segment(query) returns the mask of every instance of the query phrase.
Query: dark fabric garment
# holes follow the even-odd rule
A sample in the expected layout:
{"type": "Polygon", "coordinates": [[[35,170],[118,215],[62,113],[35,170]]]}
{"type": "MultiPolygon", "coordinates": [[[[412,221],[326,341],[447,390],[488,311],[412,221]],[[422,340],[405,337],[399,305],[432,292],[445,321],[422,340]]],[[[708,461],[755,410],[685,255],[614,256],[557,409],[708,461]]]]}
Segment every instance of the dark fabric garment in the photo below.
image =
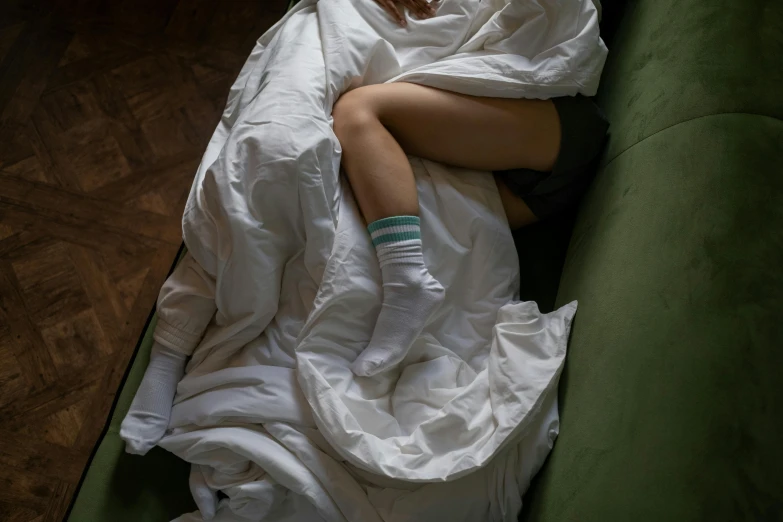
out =
{"type": "Polygon", "coordinates": [[[553,99],[561,123],[561,137],[560,150],[555,166],[551,172],[542,172],[529,169],[514,169],[496,172],[496,176],[516,195],[522,199],[539,219],[543,219],[563,211],[578,201],[588,187],[595,171],[600,154],[605,142],[609,125],[602,111],[591,99],[581,96],[557,98],[553,99]]]}

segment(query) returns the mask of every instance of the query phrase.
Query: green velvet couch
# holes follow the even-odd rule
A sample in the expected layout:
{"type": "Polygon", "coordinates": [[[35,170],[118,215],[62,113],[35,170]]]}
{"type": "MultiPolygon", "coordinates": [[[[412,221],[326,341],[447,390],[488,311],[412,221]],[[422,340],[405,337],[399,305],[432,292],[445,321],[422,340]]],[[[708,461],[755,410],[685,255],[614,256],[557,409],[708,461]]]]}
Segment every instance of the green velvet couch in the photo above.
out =
{"type": "MultiPolygon", "coordinates": [[[[611,50],[598,97],[612,124],[611,135],[596,180],[576,212],[526,229],[516,235],[524,277],[522,297],[537,300],[544,309],[576,299],[580,302],[561,385],[561,434],[550,457],[526,497],[520,520],[535,522],[783,521],[783,121],[783,0],[641,0],[625,2],[604,0],[603,34],[611,50]]],[[[143,373],[151,341],[151,326],[140,346],[112,416],[69,514],[72,522],[166,521],[194,507],[187,488],[188,465],[158,448],[143,458],[125,455],[117,431],[143,373]]]]}

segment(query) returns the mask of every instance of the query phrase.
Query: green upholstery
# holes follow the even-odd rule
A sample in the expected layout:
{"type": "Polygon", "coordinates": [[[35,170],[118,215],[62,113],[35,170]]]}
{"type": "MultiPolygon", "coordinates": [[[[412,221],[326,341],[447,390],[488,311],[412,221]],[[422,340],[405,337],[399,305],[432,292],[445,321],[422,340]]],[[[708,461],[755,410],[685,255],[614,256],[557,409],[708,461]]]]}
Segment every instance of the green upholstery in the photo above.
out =
{"type": "Polygon", "coordinates": [[[68,522],[166,522],[182,514],[196,509],[188,488],[189,464],[159,448],[155,448],[143,457],[131,455],[124,452],[124,443],[118,436],[120,426],[144,374],[153,340],[152,335],[156,321],[154,317],[147,329],[114,409],[108,430],[100,443],[77,495],[68,518],[68,522]]]}
{"type": "Polygon", "coordinates": [[[561,435],[528,501],[526,521],[728,521],[783,520],[783,395],[779,376],[783,363],[783,323],[780,318],[783,307],[783,206],[773,204],[771,194],[783,194],[783,171],[769,166],[783,163],[783,122],[767,117],[733,114],[690,120],[655,135],[625,152],[603,170],[584,205],[573,236],[557,302],[580,299],[561,387],[561,435]],[[750,183],[745,173],[755,173],[750,183]]]}
{"type": "MultiPolygon", "coordinates": [[[[580,301],[561,385],[561,434],[548,461],[527,496],[520,520],[531,522],[783,521],[783,386],[779,377],[783,366],[783,195],[783,2],[772,0],[631,0],[604,0],[604,35],[611,49],[598,99],[613,125],[602,166],[579,211],[515,233],[523,275],[521,297],[538,300],[543,310],[576,299],[580,301]]],[[[151,345],[151,325],[125,384],[108,431],[95,456],[69,518],[71,522],[164,521],[194,508],[187,489],[188,465],[158,449],[143,458],[123,454],[117,431],[142,375],[151,345]]]]}
{"type": "Polygon", "coordinates": [[[613,39],[599,94],[599,101],[612,125],[606,158],[610,161],[625,150],[648,137],[679,123],[708,115],[735,112],[783,117],[781,87],[783,80],[783,3],[766,0],[635,0],[628,3],[613,39]]]}
{"type": "Polygon", "coordinates": [[[629,3],[614,34],[599,98],[613,126],[603,165],[578,214],[558,292],[557,303],[580,300],[561,386],[561,434],[549,459],[529,493],[520,520],[531,522],[783,521],[783,387],[780,378],[783,361],[783,117],[783,2],[708,0],[639,0],[629,3]]]}

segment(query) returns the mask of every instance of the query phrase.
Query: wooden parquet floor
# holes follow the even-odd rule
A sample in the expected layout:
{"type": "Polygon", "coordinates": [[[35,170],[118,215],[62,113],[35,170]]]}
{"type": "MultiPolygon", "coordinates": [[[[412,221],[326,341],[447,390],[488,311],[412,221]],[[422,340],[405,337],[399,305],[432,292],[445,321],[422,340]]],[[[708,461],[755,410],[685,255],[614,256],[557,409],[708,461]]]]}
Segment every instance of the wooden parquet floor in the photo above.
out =
{"type": "Polygon", "coordinates": [[[114,397],[143,327],[181,243],[181,214],[194,172],[224,105],[228,89],[257,38],[282,15],[289,0],[0,0],[0,522],[61,521],[106,420],[114,397]]]}

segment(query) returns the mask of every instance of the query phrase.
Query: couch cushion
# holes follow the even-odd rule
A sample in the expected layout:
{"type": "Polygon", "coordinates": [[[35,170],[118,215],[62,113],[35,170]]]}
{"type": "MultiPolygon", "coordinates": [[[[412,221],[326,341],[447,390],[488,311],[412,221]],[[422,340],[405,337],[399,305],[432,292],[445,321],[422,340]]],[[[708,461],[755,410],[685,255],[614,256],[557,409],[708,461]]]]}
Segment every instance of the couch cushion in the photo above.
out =
{"type": "Polygon", "coordinates": [[[586,198],[574,231],[557,302],[580,301],[561,385],[561,433],[549,460],[528,498],[524,520],[539,522],[696,521],[783,520],[783,389],[779,375],[783,366],[783,270],[783,204],[783,122],[773,118],[738,113],[700,118],[669,127],[620,154],[600,174],[586,198]]]}
{"type": "MultiPolygon", "coordinates": [[[[613,36],[599,94],[599,101],[612,125],[605,163],[644,138],[678,123],[702,116],[728,112],[759,114],[782,118],[781,87],[783,83],[783,2],[764,0],[737,1],[733,0],[639,0],[627,3],[616,32],[613,36]]],[[[617,10],[619,3],[615,0],[605,8],[617,10]]]]}

